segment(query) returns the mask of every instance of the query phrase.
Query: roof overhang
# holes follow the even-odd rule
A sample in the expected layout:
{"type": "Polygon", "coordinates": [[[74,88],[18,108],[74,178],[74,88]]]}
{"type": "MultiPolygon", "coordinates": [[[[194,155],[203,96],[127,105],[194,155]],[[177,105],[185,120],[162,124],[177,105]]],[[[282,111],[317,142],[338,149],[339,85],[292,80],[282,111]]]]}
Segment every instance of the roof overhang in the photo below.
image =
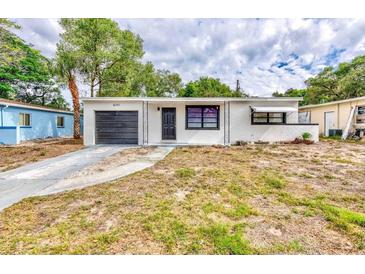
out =
{"type": "Polygon", "coordinates": [[[303,110],[312,108],[316,108],[326,106],[339,104],[346,103],[355,102],[357,105],[357,101],[360,101],[365,100],[365,96],[361,96],[363,97],[359,97],[342,100],[335,101],[324,103],[319,104],[315,104],[307,105],[299,107],[299,110],[303,110]]]}
{"type": "Polygon", "coordinates": [[[278,101],[300,101],[303,99],[300,97],[251,97],[245,98],[223,97],[84,97],[80,99],[84,102],[101,102],[110,101],[141,102],[145,101],[152,102],[249,102],[278,101]]]}
{"type": "Polygon", "coordinates": [[[3,107],[13,107],[25,109],[31,109],[49,112],[55,112],[65,114],[74,114],[72,113],[74,112],[65,110],[50,108],[35,105],[27,104],[23,104],[15,102],[3,101],[0,98],[0,106],[3,107]]]}
{"type": "Polygon", "coordinates": [[[296,112],[297,110],[297,108],[291,107],[259,107],[253,106],[250,108],[254,111],[252,112],[261,112],[259,113],[266,112],[264,113],[269,112],[279,113],[286,112],[296,112]]]}

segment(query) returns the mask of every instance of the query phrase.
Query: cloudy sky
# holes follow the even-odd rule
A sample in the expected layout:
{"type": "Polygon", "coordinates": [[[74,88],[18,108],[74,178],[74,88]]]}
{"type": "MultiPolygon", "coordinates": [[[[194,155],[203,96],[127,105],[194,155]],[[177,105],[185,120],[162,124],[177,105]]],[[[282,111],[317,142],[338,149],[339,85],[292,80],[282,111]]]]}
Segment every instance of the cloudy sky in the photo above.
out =
{"type": "MultiPolygon", "coordinates": [[[[251,95],[268,96],[275,91],[284,91],[289,88],[300,88],[304,86],[304,80],[318,72],[325,66],[336,65],[340,62],[348,61],[356,56],[365,54],[365,19],[207,19],[113,19],[118,22],[121,28],[130,30],[140,35],[144,42],[144,61],[152,61],[157,68],[166,69],[180,74],[184,82],[207,75],[220,79],[227,84],[234,87],[238,78],[243,89],[251,95]]],[[[45,55],[51,58],[54,54],[59,33],[61,29],[56,19],[13,19],[23,27],[18,33],[23,39],[32,44],[45,55]]]]}

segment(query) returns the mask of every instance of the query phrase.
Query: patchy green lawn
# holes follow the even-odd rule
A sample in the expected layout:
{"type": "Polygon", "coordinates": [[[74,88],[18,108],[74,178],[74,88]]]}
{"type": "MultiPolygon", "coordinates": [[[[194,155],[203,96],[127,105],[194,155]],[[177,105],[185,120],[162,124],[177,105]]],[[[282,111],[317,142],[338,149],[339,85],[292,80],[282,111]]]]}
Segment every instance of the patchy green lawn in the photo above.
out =
{"type": "Polygon", "coordinates": [[[239,147],[189,147],[175,149],[167,158],[151,168],[110,183],[73,191],[62,194],[27,199],[3,211],[0,216],[0,254],[7,254],[365,254],[365,146],[360,144],[343,143],[327,141],[312,145],[251,145],[239,147]]]}

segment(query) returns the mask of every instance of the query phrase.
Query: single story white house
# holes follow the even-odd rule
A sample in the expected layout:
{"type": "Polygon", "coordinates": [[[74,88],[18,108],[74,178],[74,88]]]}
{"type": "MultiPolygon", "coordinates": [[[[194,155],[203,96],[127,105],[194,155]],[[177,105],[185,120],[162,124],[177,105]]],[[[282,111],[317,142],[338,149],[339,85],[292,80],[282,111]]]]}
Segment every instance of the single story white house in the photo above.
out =
{"type": "Polygon", "coordinates": [[[82,99],[84,107],[84,145],[107,144],[123,144],[156,145],[168,144],[185,145],[209,145],[216,144],[227,145],[234,144],[238,141],[257,142],[270,142],[291,141],[305,132],[309,132],[315,142],[318,141],[318,124],[298,124],[298,102],[302,98],[282,97],[220,98],[193,98],[189,97],[169,98],[147,97],[88,97],[82,99]]]}

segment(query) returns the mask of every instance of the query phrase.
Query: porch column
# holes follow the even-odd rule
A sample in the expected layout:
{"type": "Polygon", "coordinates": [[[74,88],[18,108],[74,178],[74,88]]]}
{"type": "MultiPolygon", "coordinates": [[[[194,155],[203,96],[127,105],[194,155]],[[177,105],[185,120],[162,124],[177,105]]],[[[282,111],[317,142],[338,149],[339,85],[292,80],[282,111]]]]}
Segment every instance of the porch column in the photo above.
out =
{"type": "Polygon", "coordinates": [[[228,102],[226,101],[224,101],[224,143],[225,145],[229,145],[229,111],[228,102]]]}
{"type": "Polygon", "coordinates": [[[147,145],[148,143],[148,103],[147,101],[143,101],[143,141],[142,145],[147,145]]]}

